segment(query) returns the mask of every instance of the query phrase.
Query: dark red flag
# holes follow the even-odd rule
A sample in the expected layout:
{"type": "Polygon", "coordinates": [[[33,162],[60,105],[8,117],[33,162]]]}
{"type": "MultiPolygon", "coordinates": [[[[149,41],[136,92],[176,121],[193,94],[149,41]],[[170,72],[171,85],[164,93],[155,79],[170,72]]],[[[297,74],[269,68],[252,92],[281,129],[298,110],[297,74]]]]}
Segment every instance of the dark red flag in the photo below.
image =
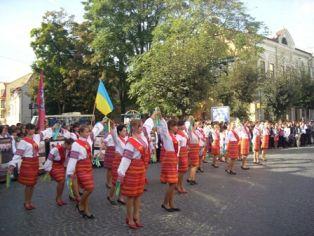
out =
{"type": "Polygon", "coordinates": [[[40,79],[39,81],[37,98],[38,114],[38,121],[37,126],[39,129],[39,131],[41,131],[45,129],[45,108],[44,91],[44,78],[43,71],[41,71],[40,75],[40,79]]]}

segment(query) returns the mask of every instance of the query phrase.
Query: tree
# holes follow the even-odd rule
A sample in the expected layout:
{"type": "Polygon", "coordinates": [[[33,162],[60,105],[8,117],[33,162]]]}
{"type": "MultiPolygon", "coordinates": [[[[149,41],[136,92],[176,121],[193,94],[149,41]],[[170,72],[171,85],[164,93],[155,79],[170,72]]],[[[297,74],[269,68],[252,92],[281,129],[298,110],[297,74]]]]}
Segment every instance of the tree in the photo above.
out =
{"type": "MultiPolygon", "coordinates": [[[[33,67],[35,72],[44,71],[45,77],[45,86],[46,108],[48,114],[56,114],[64,112],[77,111],[89,114],[92,110],[97,88],[98,80],[100,76],[100,70],[98,65],[93,63],[91,59],[93,52],[88,44],[94,36],[91,34],[87,21],[81,24],[75,23],[72,16],[68,16],[63,10],[57,11],[47,12],[44,16],[40,27],[32,30],[31,33],[32,40],[31,45],[35,53],[36,57],[33,67]]],[[[37,88],[35,86],[32,91],[34,97],[36,94],[37,88]]]]}
{"type": "Polygon", "coordinates": [[[103,78],[110,85],[109,90],[117,102],[120,107],[121,112],[124,113],[129,102],[128,94],[129,86],[127,79],[129,68],[129,64],[133,56],[141,54],[150,49],[152,40],[152,32],[158,23],[164,6],[163,1],[159,0],[152,1],[150,0],[123,0],[119,1],[111,0],[89,0],[84,2],[86,12],[85,17],[91,25],[91,30],[95,36],[91,44],[92,48],[96,51],[92,59],[103,68],[103,78]]]}
{"type": "Polygon", "coordinates": [[[217,101],[225,105],[230,106],[231,110],[231,116],[241,118],[239,119],[244,119],[248,117],[248,108],[250,103],[252,103],[255,99],[256,90],[258,87],[259,80],[257,62],[257,57],[252,57],[252,56],[241,61],[235,61],[227,72],[219,78],[212,91],[212,96],[217,101]]]}
{"type": "Polygon", "coordinates": [[[63,10],[56,12],[48,12],[44,15],[41,27],[31,30],[31,36],[33,40],[31,44],[37,58],[33,65],[35,71],[43,70],[45,75],[45,91],[47,111],[55,113],[55,112],[59,113],[64,111],[68,94],[64,88],[66,88],[66,84],[64,83],[65,75],[67,72],[67,63],[69,59],[73,57],[73,53],[74,45],[69,34],[74,23],[73,21],[73,17],[68,17],[63,10]]]}
{"type": "MultiPolygon", "coordinates": [[[[186,115],[194,110],[212,95],[212,91],[215,87],[218,79],[215,72],[220,65],[223,58],[236,57],[240,62],[247,56],[252,54],[256,57],[258,50],[257,43],[261,40],[257,33],[260,27],[260,23],[256,22],[244,12],[243,5],[238,1],[203,1],[196,0],[192,1],[164,1],[167,7],[163,19],[153,32],[154,37],[151,50],[133,59],[129,80],[131,84],[130,95],[135,98],[142,111],[146,112],[156,106],[160,106],[168,113],[176,115],[186,115]]],[[[243,85],[243,81],[238,81],[237,87],[243,85]]]]}
{"type": "Polygon", "coordinates": [[[275,119],[284,119],[286,112],[291,106],[296,98],[295,95],[296,88],[292,79],[288,79],[285,75],[279,75],[276,79],[272,79],[268,78],[263,85],[262,89],[262,93],[264,98],[263,102],[265,103],[266,107],[273,115],[275,119]]]}

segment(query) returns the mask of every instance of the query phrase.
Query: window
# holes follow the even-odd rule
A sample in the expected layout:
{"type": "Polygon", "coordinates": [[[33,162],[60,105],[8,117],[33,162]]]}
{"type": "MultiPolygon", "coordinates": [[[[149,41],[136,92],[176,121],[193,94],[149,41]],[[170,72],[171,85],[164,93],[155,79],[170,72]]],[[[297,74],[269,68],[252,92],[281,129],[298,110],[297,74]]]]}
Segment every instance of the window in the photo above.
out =
{"type": "Polygon", "coordinates": [[[5,108],[5,100],[1,100],[1,107],[0,108],[5,108]]]}
{"type": "Polygon", "coordinates": [[[274,78],[274,71],[275,67],[274,69],[274,64],[270,63],[269,66],[269,74],[271,78],[274,78]]]}
{"type": "Polygon", "coordinates": [[[260,61],[260,71],[261,75],[265,74],[265,61],[260,61]]]}
{"type": "Polygon", "coordinates": [[[281,43],[282,41],[282,44],[288,45],[287,41],[285,37],[283,37],[281,43]]]}
{"type": "Polygon", "coordinates": [[[0,112],[0,118],[4,118],[4,111],[2,109],[0,112]]]}

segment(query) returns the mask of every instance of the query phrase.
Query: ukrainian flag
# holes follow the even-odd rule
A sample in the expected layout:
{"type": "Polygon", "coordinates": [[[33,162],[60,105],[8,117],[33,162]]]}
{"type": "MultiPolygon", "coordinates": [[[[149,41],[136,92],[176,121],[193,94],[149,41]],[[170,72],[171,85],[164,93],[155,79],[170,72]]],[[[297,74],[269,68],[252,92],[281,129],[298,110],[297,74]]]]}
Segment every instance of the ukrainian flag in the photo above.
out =
{"type": "Polygon", "coordinates": [[[106,115],[113,111],[114,108],[108,93],[102,81],[100,81],[98,88],[97,94],[96,97],[96,102],[95,100],[96,107],[102,114],[106,115]]]}

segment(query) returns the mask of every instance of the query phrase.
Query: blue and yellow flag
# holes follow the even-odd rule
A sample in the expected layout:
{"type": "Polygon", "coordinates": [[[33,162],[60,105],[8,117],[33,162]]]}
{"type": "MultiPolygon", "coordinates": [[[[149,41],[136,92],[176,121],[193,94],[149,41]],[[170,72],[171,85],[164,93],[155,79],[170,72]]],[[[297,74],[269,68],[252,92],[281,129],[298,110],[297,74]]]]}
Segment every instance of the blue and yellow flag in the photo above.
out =
{"type": "Polygon", "coordinates": [[[97,96],[96,94],[96,99],[95,104],[96,102],[96,107],[102,114],[106,115],[113,111],[114,108],[108,93],[102,81],[101,80],[98,87],[97,96]]]}

